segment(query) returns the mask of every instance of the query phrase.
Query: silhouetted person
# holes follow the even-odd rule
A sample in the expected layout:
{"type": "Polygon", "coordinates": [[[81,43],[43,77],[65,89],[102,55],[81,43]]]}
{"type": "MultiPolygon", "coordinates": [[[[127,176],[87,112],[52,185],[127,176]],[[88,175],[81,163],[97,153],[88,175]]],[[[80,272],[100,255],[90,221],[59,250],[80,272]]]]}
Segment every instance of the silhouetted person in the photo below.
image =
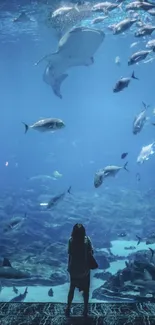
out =
{"type": "Polygon", "coordinates": [[[74,292],[76,287],[80,290],[78,291],[83,291],[84,303],[84,310],[83,315],[87,317],[88,309],[89,292],[90,284],[90,270],[89,266],[88,257],[89,254],[93,254],[93,250],[90,238],[86,236],[86,232],[84,226],[81,224],[75,224],[73,228],[71,236],[68,243],[68,252],[69,256],[68,263],[68,271],[70,274],[70,286],[68,295],[68,299],[66,311],[66,316],[70,316],[70,309],[72,301],[74,297],[74,292]]]}

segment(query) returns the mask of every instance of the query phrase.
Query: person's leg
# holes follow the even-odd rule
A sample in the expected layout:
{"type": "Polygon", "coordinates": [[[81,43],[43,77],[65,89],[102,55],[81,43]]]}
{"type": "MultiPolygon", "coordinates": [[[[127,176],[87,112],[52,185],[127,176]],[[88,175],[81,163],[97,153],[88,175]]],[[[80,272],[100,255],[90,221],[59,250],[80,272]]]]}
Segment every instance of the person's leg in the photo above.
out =
{"type": "Polygon", "coordinates": [[[70,314],[70,310],[71,304],[73,300],[74,296],[75,287],[71,282],[68,295],[67,303],[67,307],[65,312],[66,316],[69,316],[70,314]]]}
{"type": "Polygon", "coordinates": [[[87,289],[84,289],[83,295],[84,299],[84,313],[83,311],[84,316],[87,316],[88,311],[88,307],[89,295],[89,288],[85,288],[87,289]]]}
{"type": "Polygon", "coordinates": [[[84,304],[84,316],[87,316],[88,310],[89,293],[90,283],[90,273],[89,273],[86,279],[86,284],[83,292],[84,304]]]}

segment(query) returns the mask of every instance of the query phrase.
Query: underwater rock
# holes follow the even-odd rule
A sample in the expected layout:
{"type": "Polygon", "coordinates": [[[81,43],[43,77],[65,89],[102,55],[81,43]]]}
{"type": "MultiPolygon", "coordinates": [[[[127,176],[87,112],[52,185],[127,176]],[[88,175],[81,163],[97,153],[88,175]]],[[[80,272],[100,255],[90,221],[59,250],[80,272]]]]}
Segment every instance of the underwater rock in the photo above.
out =
{"type": "Polygon", "coordinates": [[[109,280],[110,276],[111,278],[111,273],[109,272],[98,272],[100,273],[95,273],[94,276],[95,278],[100,279],[106,281],[104,280],[109,280]]]}
{"type": "Polygon", "coordinates": [[[100,269],[106,269],[110,267],[110,263],[109,263],[108,259],[104,253],[98,252],[95,254],[96,258],[96,259],[98,263],[100,269]]]}
{"type": "Polygon", "coordinates": [[[66,273],[61,271],[57,271],[57,272],[52,273],[50,277],[50,281],[51,281],[53,286],[61,285],[67,282],[68,282],[68,275],[66,270],[66,273]]]}

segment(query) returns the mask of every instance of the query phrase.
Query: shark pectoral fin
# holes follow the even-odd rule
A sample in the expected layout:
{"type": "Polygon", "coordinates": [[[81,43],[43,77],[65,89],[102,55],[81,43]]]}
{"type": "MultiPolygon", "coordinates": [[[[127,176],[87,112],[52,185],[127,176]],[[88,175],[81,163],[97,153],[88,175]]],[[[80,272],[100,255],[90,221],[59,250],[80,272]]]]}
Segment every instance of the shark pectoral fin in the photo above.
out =
{"type": "Polygon", "coordinates": [[[62,82],[68,77],[68,74],[62,74],[60,77],[55,80],[54,84],[51,85],[52,88],[54,93],[55,93],[55,95],[59,97],[61,99],[62,99],[61,90],[60,90],[62,82]]]}
{"type": "Polygon", "coordinates": [[[53,55],[57,54],[57,52],[53,53],[52,53],[44,56],[34,64],[36,66],[41,63],[41,62],[45,60],[50,62],[52,59],[53,55]]]}
{"type": "Polygon", "coordinates": [[[6,258],[4,258],[3,261],[2,266],[5,267],[12,267],[10,261],[6,258]]]}

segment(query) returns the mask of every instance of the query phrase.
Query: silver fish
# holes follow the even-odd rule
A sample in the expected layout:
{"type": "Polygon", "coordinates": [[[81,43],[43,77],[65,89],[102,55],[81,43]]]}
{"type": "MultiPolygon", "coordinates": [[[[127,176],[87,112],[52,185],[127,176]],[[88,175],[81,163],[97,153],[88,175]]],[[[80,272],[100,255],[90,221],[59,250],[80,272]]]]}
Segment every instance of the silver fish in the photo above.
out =
{"type": "Polygon", "coordinates": [[[127,168],[127,166],[128,162],[127,162],[123,165],[125,166],[115,166],[113,165],[107,166],[101,170],[100,170],[95,174],[94,183],[95,188],[98,188],[103,182],[103,181],[105,178],[110,176],[115,177],[115,176],[121,169],[125,169],[126,171],[130,171],[127,168]]]}
{"type": "Polygon", "coordinates": [[[143,51],[139,51],[135,53],[130,57],[128,61],[128,65],[132,65],[145,59],[149,53],[150,54],[152,51],[150,50],[141,50],[143,51]]]}
{"type": "Polygon", "coordinates": [[[117,81],[114,88],[113,87],[113,92],[116,92],[114,93],[122,91],[124,88],[128,87],[129,84],[131,80],[131,78],[138,80],[138,79],[139,78],[135,77],[134,72],[134,70],[131,76],[132,77],[121,77],[121,79],[117,81]]]}
{"type": "Polygon", "coordinates": [[[136,31],[134,35],[136,36],[134,37],[141,37],[149,35],[151,35],[154,30],[155,30],[155,26],[149,25],[145,25],[142,27],[137,31],[136,31]]]}
{"type": "Polygon", "coordinates": [[[148,105],[147,105],[143,102],[144,109],[136,116],[133,122],[133,134],[135,134],[135,135],[141,131],[147,119],[146,114],[146,109],[150,106],[148,105]]]}
{"type": "Polygon", "coordinates": [[[41,132],[49,132],[54,131],[58,129],[61,129],[65,127],[65,125],[63,121],[57,118],[49,118],[41,120],[40,120],[35,123],[34,124],[29,126],[23,122],[22,122],[25,126],[25,132],[26,134],[29,129],[33,129],[41,132]]]}

